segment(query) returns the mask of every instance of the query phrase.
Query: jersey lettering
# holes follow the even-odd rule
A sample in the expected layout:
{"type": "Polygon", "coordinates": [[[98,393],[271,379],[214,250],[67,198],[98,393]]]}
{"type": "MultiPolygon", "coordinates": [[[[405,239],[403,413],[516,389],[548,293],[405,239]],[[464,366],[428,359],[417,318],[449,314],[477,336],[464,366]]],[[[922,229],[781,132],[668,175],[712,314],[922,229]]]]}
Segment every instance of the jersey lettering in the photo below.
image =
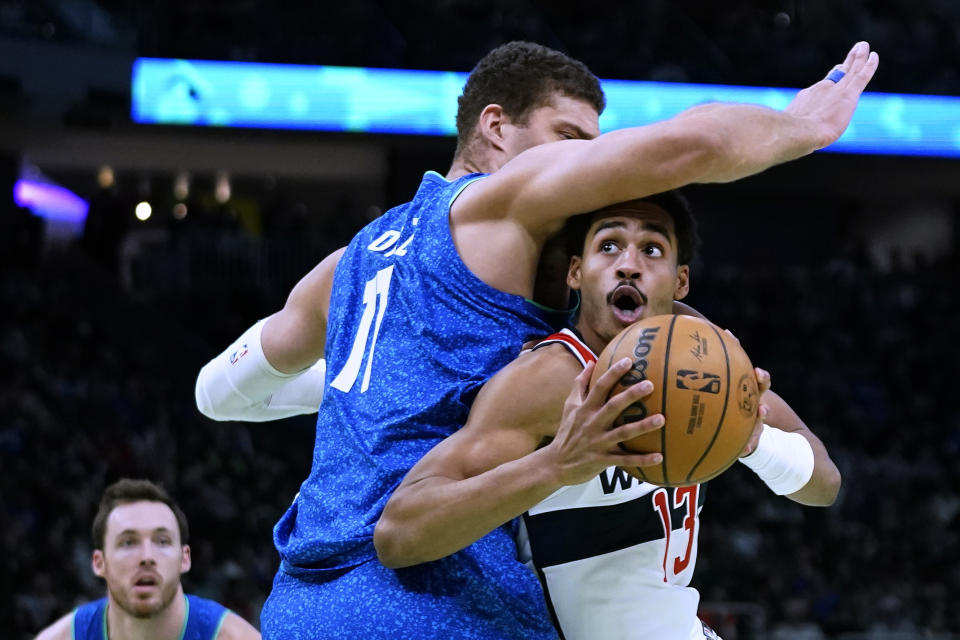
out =
{"type": "Polygon", "coordinates": [[[397,230],[387,230],[372,242],[368,245],[367,249],[375,252],[382,252],[387,251],[383,256],[388,257],[395,255],[402,256],[406,255],[408,247],[415,236],[415,233],[410,235],[399,247],[395,246],[400,237],[402,232],[397,230]]]}
{"type": "Polygon", "coordinates": [[[621,491],[629,489],[633,483],[634,477],[625,472],[619,467],[613,467],[611,472],[611,468],[604,469],[599,475],[604,495],[608,495],[618,490],[617,485],[621,491]],[[608,477],[608,471],[611,475],[608,477]]]}
{"type": "Polygon", "coordinates": [[[653,495],[653,508],[660,517],[664,532],[665,544],[663,562],[663,581],[668,583],[668,569],[672,569],[673,576],[679,575],[690,563],[693,545],[696,538],[698,521],[697,513],[699,485],[674,488],[672,504],[673,508],[678,509],[686,506],[682,524],[683,529],[687,531],[687,539],[684,552],[675,557],[672,567],[669,566],[671,533],[673,529],[671,507],[667,488],[658,488],[653,495]]]}
{"type": "Polygon", "coordinates": [[[688,540],[685,553],[682,559],[678,556],[674,561],[674,574],[680,574],[690,563],[693,542],[696,537],[696,529],[698,522],[696,512],[697,508],[699,485],[694,485],[674,489],[674,507],[680,509],[686,502],[686,511],[683,520],[683,527],[688,533],[688,540]]]}
{"type": "Polygon", "coordinates": [[[671,512],[667,502],[667,489],[661,488],[654,492],[653,497],[653,507],[660,517],[664,532],[665,545],[663,563],[663,582],[668,582],[667,573],[667,559],[669,556],[671,533],[672,529],[671,522],[671,512]]]}
{"type": "Polygon", "coordinates": [[[390,281],[394,266],[390,265],[376,273],[374,277],[366,283],[363,296],[364,309],[347,362],[331,384],[332,387],[346,393],[352,389],[362,366],[371,327],[373,325],[373,335],[366,361],[366,366],[360,392],[366,392],[370,383],[373,359],[379,331],[387,305],[390,281]]]}
{"type": "Polygon", "coordinates": [[[387,230],[376,239],[368,245],[367,249],[371,251],[378,252],[384,251],[394,245],[400,236],[400,231],[394,230],[387,230]]]}

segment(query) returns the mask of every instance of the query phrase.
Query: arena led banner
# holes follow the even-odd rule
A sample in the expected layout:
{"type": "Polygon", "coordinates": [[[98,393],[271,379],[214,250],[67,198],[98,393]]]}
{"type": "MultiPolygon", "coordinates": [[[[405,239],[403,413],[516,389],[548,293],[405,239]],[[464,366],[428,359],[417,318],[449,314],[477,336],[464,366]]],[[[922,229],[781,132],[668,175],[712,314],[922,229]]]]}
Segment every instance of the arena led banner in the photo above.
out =
{"type": "MultiPolygon", "coordinates": [[[[148,58],[138,58],[134,65],[132,83],[132,119],[139,123],[447,136],[454,135],[456,102],[468,73],[452,72],[148,58]]],[[[960,97],[865,92],[849,129],[827,151],[864,154],[912,155],[960,157],[960,97]]],[[[601,131],[647,124],[670,117],[692,105],[716,101],[748,102],[781,109],[790,102],[797,89],[614,80],[601,80],[609,105],[600,119],[601,131]]]]}

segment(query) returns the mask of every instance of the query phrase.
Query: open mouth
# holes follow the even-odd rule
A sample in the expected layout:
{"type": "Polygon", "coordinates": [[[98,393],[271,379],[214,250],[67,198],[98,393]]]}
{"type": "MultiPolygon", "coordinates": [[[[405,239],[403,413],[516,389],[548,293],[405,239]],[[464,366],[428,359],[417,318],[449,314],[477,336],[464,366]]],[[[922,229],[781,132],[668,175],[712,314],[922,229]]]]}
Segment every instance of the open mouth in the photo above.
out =
{"type": "Polygon", "coordinates": [[[611,304],[614,316],[623,324],[630,324],[638,320],[646,303],[646,298],[642,292],[630,285],[621,285],[608,295],[608,303],[611,304]]]}
{"type": "Polygon", "coordinates": [[[158,585],[160,581],[156,576],[150,575],[145,575],[140,577],[135,581],[134,586],[137,587],[147,588],[154,587],[158,585]]]}

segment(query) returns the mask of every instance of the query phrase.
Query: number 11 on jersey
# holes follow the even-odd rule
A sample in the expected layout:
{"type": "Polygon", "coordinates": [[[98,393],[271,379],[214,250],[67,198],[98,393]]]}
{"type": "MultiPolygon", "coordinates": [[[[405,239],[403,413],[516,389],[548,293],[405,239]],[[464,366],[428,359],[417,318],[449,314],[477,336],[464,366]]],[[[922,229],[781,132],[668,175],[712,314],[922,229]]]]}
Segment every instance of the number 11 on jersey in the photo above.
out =
{"type": "Polygon", "coordinates": [[[371,376],[371,368],[378,336],[388,300],[388,293],[394,265],[390,265],[376,273],[374,277],[366,282],[363,295],[364,309],[347,362],[331,384],[332,387],[347,393],[353,388],[363,362],[371,326],[373,326],[373,334],[366,360],[366,366],[360,389],[361,394],[368,389],[371,376]]]}

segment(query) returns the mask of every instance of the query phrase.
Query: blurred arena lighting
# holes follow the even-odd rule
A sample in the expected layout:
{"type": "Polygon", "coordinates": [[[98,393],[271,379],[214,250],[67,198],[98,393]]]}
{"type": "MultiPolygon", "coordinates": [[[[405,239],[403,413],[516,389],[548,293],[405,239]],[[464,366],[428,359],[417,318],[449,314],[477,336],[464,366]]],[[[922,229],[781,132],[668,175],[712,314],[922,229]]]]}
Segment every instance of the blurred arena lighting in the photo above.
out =
{"type": "Polygon", "coordinates": [[[173,191],[174,197],[178,200],[184,200],[189,196],[190,180],[190,174],[185,171],[181,171],[176,174],[174,180],[173,191]]]}
{"type": "Polygon", "coordinates": [[[178,220],[183,220],[187,216],[188,210],[187,206],[181,202],[174,205],[172,212],[173,217],[178,220]]]}
{"type": "Polygon", "coordinates": [[[231,187],[228,173],[224,171],[217,172],[215,181],[214,198],[218,203],[223,204],[229,201],[231,196],[231,187]]]}
{"type": "Polygon", "coordinates": [[[141,201],[136,205],[135,210],[135,215],[138,220],[143,221],[147,221],[151,217],[152,213],[152,208],[149,202],[145,201],[141,201]]]}
{"type": "MultiPolygon", "coordinates": [[[[133,65],[131,115],[137,123],[257,128],[304,129],[353,132],[455,136],[455,107],[468,73],[260,63],[138,58],[133,65]]],[[[960,96],[865,93],[848,131],[826,151],[847,153],[960,157],[960,96]]],[[[747,102],[783,109],[795,94],[797,89],[614,80],[601,80],[609,103],[600,120],[601,131],[646,124],[666,119],[693,105],[717,101],[747,102]]]]}
{"type": "Polygon", "coordinates": [[[20,179],[15,182],[13,192],[14,202],[19,206],[29,209],[33,214],[46,219],[80,223],[85,220],[89,209],[89,203],[68,189],[58,185],[27,179],[20,179]]]}
{"type": "Polygon", "coordinates": [[[107,165],[102,165],[99,169],[97,175],[97,182],[99,187],[103,189],[108,189],[114,186],[115,182],[115,175],[111,166],[107,165]]]}

